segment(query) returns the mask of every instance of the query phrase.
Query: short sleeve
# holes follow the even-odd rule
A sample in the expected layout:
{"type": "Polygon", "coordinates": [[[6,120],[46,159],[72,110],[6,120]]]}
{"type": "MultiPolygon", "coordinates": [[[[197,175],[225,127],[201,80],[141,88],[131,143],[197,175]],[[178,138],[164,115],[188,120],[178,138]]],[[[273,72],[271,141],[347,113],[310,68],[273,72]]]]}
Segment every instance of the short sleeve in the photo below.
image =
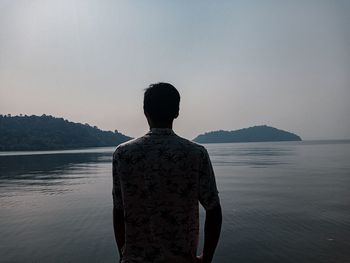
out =
{"type": "Polygon", "coordinates": [[[118,154],[114,153],[113,158],[113,164],[112,162],[113,169],[112,167],[113,173],[113,188],[112,192],[113,200],[113,205],[115,209],[122,210],[123,208],[123,202],[122,197],[120,180],[120,176],[118,172],[118,162],[117,155],[118,154]]]}
{"type": "Polygon", "coordinates": [[[220,204],[220,202],[213,169],[208,153],[206,149],[204,149],[202,155],[202,163],[199,178],[199,201],[205,209],[206,210],[210,210],[214,208],[220,204]]]}

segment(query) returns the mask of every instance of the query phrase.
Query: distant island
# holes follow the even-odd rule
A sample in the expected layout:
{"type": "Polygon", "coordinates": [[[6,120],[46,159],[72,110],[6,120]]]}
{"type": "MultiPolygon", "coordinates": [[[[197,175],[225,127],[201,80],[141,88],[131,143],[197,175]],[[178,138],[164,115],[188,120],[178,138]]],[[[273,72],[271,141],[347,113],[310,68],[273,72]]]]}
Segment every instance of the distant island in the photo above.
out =
{"type": "Polygon", "coordinates": [[[266,125],[262,125],[231,131],[226,131],[222,130],[209,132],[202,134],[192,140],[199,143],[224,143],[247,142],[262,142],[285,141],[300,141],[302,140],[298,135],[272,127],[266,125]]]}
{"type": "Polygon", "coordinates": [[[0,115],[0,151],[35,150],[52,150],[71,149],[91,147],[115,146],[131,139],[132,138],[116,131],[103,131],[94,126],[93,127],[88,124],[75,123],[62,118],[58,118],[48,115],[37,116],[35,115],[28,116],[24,115],[16,116],[4,115],[0,115]]]}

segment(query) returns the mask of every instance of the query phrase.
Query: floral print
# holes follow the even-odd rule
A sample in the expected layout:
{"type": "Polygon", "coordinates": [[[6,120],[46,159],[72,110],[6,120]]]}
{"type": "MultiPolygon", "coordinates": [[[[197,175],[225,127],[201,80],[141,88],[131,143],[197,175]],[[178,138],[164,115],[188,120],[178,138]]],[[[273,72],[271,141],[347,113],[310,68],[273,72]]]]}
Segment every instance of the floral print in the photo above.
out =
{"type": "Polygon", "coordinates": [[[199,227],[198,200],[206,210],[211,209],[220,204],[213,169],[207,152],[204,147],[176,135],[171,129],[155,128],[142,137],[129,141],[118,146],[113,156],[113,199],[114,207],[124,211],[125,229],[125,245],[122,259],[122,263],[185,262],[194,262],[198,243],[199,227]]]}

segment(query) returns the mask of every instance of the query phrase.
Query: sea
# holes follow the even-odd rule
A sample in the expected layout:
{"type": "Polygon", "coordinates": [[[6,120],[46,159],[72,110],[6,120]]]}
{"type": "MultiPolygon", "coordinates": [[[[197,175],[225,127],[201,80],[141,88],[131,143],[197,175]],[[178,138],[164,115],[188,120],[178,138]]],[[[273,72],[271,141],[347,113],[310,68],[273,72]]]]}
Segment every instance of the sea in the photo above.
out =
{"type": "MultiPolygon", "coordinates": [[[[203,145],[208,149],[213,164],[223,211],[223,222],[221,236],[213,262],[218,263],[268,263],[272,262],[287,263],[350,263],[350,141],[302,141],[296,142],[233,143],[203,145]]],[[[113,234],[112,217],[112,187],[111,162],[114,147],[77,150],[29,152],[0,152],[0,262],[119,262],[113,234]]],[[[201,207],[200,214],[201,229],[198,253],[202,250],[204,211],[201,207]]]]}

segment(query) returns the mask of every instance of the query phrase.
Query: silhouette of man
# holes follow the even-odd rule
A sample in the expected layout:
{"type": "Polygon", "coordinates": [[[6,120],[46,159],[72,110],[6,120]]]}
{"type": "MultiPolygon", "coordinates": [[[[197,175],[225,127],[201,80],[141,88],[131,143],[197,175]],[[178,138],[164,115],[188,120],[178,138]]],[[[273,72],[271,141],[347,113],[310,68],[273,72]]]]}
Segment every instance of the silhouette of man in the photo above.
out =
{"type": "Polygon", "coordinates": [[[221,208],[213,170],[207,151],[204,147],[176,135],[172,129],[173,120],[178,117],[180,96],[175,87],[167,83],[157,83],[149,86],[144,92],[144,112],[151,130],[141,137],[119,145],[113,155],[113,210],[114,232],[120,256],[120,263],[174,263],[211,262],[220,236],[222,219],[221,208]],[[206,211],[203,252],[201,256],[196,256],[199,231],[199,201],[206,211]]]}

